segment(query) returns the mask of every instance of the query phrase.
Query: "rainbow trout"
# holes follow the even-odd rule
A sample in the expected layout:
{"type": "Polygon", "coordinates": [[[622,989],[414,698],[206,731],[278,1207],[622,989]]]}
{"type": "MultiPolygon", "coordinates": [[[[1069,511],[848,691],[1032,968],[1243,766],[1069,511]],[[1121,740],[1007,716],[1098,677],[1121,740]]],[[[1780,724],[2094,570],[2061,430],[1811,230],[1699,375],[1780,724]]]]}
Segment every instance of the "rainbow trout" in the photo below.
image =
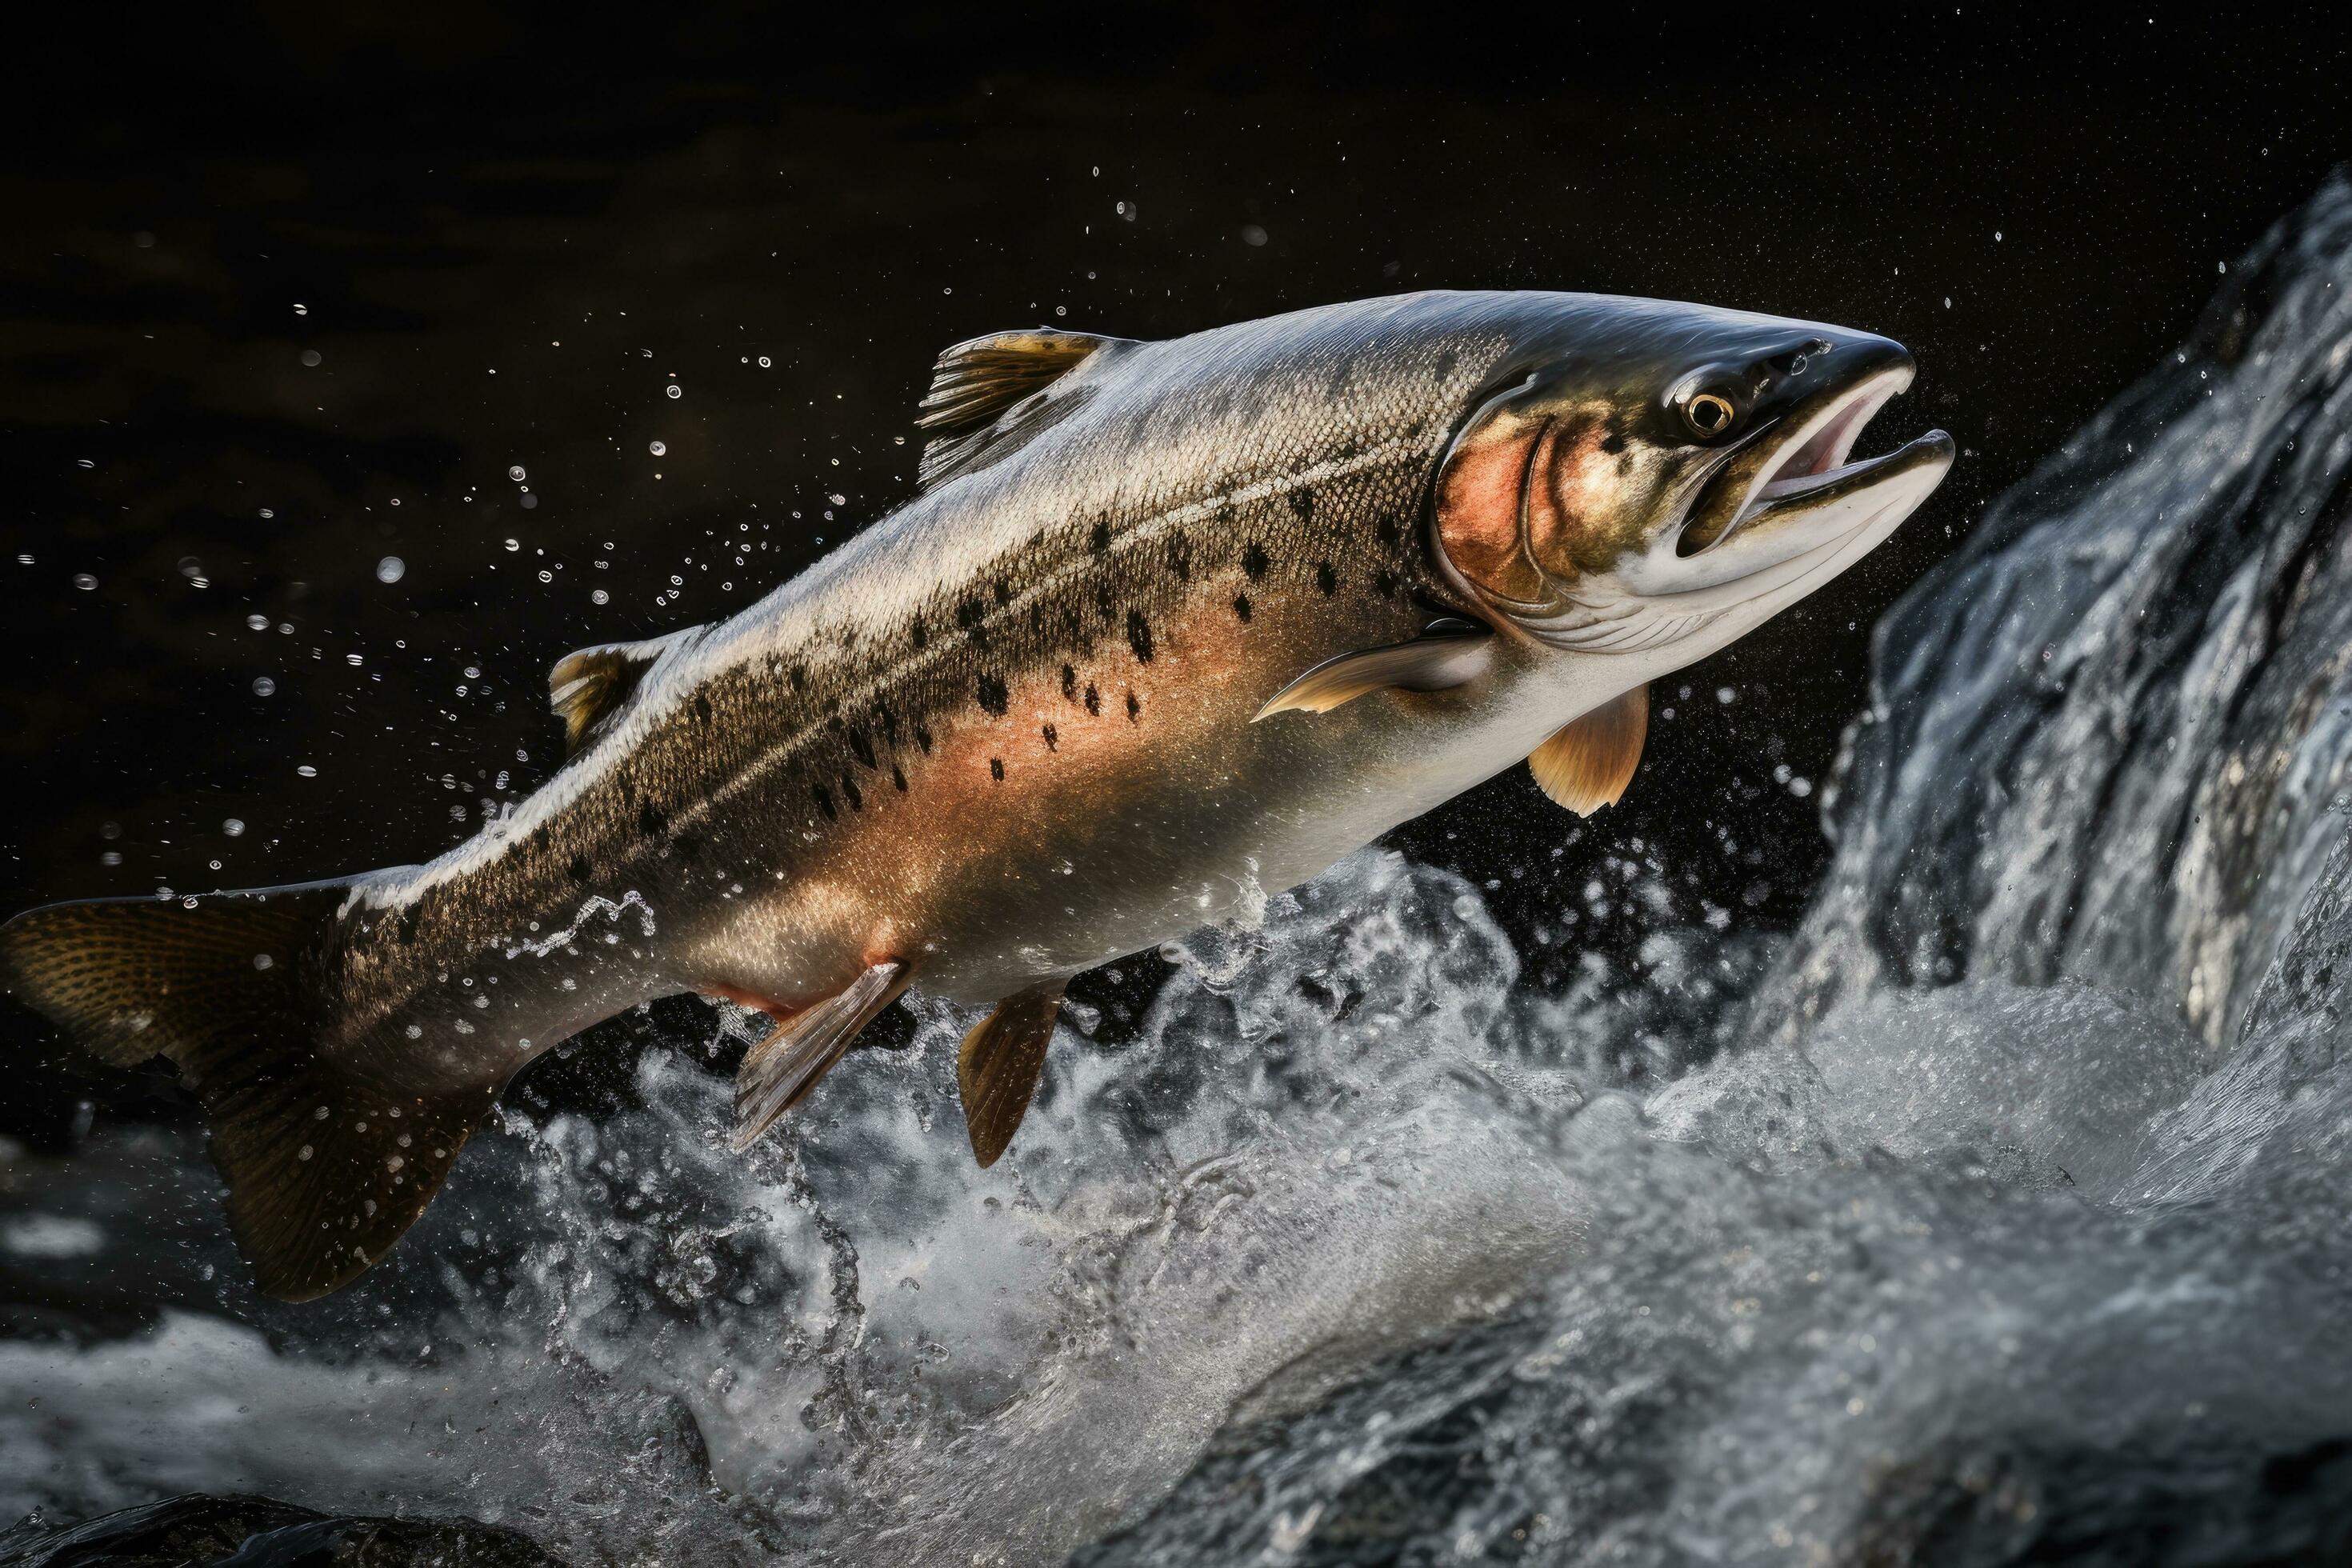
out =
{"type": "Polygon", "coordinates": [[[1648,682],[1718,649],[1834,577],[1886,537],[1937,487],[1954,453],[1941,431],[1870,460],[1848,461],[1861,428],[1915,374],[1898,343],[1830,326],[1673,303],[1550,292],[1426,293],[1331,306],[1156,342],[1040,329],[972,340],[943,355],[924,405],[919,493],[801,575],[726,622],[570,654],[551,677],[571,755],[542,789],[434,862],[299,887],[51,905],[0,927],[0,979],[109,1063],[169,1058],[202,1103],[238,1241],[264,1291],[298,1300],[334,1289],[379,1259],[419,1215],[512,1075],[572,1034],[650,997],[690,990],[767,1011],[778,1026],[741,1064],[734,1141],[743,1147],[814,1088],[871,1020],[909,985],[992,1011],[963,1042],[958,1078],[974,1154],[994,1162],[1030,1104],[1068,977],[1217,920],[1247,895],[1296,886],[1375,837],[1523,759],[1561,806],[1586,813],[1620,797],[1643,749],[1648,682]]]}

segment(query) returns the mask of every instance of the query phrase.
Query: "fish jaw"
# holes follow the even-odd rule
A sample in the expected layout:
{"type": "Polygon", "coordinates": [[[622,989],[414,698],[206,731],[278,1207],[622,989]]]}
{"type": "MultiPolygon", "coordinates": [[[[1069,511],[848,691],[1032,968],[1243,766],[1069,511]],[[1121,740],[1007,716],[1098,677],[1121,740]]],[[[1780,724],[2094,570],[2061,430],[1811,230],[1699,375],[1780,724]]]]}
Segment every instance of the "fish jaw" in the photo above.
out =
{"type": "Polygon", "coordinates": [[[1933,429],[1879,457],[1849,461],[1852,446],[1873,416],[1910,385],[1915,372],[1908,356],[1896,348],[1889,362],[1822,395],[1709,474],[1679,528],[1660,534],[1646,549],[1623,554],[1612,571],[1581,580],[1544,613],[1514,617],[1524,631],[1557,648],[1585,653],[1625,653],[1674,644],[1677,668],[1719,649],[1832,580],[1890,536],[1933,493],[1951,467],[1957,449],[1948,433],[1933,429]]]}

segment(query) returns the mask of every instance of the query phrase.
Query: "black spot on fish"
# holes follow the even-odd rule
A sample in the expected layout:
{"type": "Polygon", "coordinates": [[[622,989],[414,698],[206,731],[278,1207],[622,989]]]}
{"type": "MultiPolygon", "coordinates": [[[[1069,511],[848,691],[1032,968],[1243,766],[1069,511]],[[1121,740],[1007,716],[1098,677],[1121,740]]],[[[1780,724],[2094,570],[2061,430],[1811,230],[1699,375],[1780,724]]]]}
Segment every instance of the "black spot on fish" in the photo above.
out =
{"type": "Polygon", "coordinates": [[[910,630],[911,642],[914,649],[919,651],[926,647],[928,640],[928,631],[923,622],[919,619],[912,624],[910,630]]]}
{"type": "Polygon", "coordinates": [[[420,912],[419,906],[413,901],[402,909],[396,921],[396,938],[399,943],[405,945],[415,942],[417,935],[420,912]]]}
{"type": "Polygon", "coordinates": [[[1448,349],[1440,353],[1433,364],[1433,370],[1435,376],[1441,379],[1450,374],[1458,364],[1458,353],[1455,350],[1448,349]]]}
{"type": "Polygon", "coordinates": [[[1627,437],[1622,430],[1612,429],[1600,443],[1600,450],[1612,455],[1623,452],[1627,445],[1627,437]]]}
{"type": "Polygon", "coordinates": [[[927,754],[930,752],[932,745],[932,737],[926,728],[919,724],[914,731],[915,738],[920,750],[927,754]]]}
{"type": "Polygon", "coordinates": [[[895,762],[890,771],[895,788],[902,794],[908,790],[908,783],[900,767],[895,762]]]}
{"type": "Polygon", "coordinates": [[[862,765],[871,768],[877,764],[877,755],[868,737],[856,726],[849,726],[847,730],[847,740],[853,754],[862,765]]]}
{"type": "Polygon", "coordinates": [[[1262,580],[1270,563],[1268,555],[1261,543],[1253,540],[1244,549],[1241,562],[1245,574],[1252,582],[1262,580]]]}
{"type": "Polygon", "coordinates": [[[1044,631],[1045,609],[1043,601],[1033,601],[1030,611],[1030,623],[1033,633],[1044,631]]]}
{"type": "Polygon", "coordinates": [[[1127,696],[1125,701],[1127,714],[1131,721],[1139,721],[1142,705],[1138,696],[1130,691],[1127,696]]]}
{"type": "Polygon", "coordinates": [[[1188,581],[1192,563],[1191,543],[1181,534],[1177,534],[1170,541],[1168,557],[1170,568],[1179,581],[1188,581]]]}
{"type": "Polygon", "coordinates": [[[1376,534],[1381,542],[1391,545],[1399,543],[1402,537],[1402,522],[1393,512],[1383,512],[1376,521],[1376,534]]]}
{"type": "Polygon", "coordinates": [[[548,849],[551,840],[551,831],[547,826],[542,826],[533,830],[530,838],[531,846],[534,851],[543,853],[548,849]]]}
{"type": "Polygon", "coordinates": [[[1289,491],[1286,499],[1301,525],[1312,524],[1315,500],[1312,490],[1302,487],[1289,491]]]}
{"type": "Polygon", "coordinates": [[[990,760],[990,769],[992,779],[996,782],[1003,782],[1006,774],[1002,758],[992,757],[990,760]]]}
{"type": "Polygon", "coordinates": [[[828,820],[837,820],[837,812],[829,791],[820,784],[812,787],[814,797],[818,806],[828,820]]]}
{"type": "Polygon", "coordinates": [[[1338,584],[1338,578],[1335,567],[1330,562],[1325,561],[1318,563],[1316,581],[1318,588],[1323,595],[1328,597],[1335,595],[1338,584]]]}
{"type": "Polygon", "coordinates": [[[667,816],[649,801],[641,806],[637,817],[637,825],[642,835],[648,837],[660,837],[668,826],[667,816]]]}
{"type": "Polygon", "coordinates": [[[1089,715],[1098,715],[1100,710],[1100,698],[1097,687],[1090,683],[1086,686],[1084,695],[1084,705],[1089,715]]]}
{"type": "Polygon", "coordinates": [[[573,882],[584,883],[590,879],[593,873],[589,861],[583,854],[575,854],[568,862],[567,874],[573,882]]]}
{"type": "Polygon", "coordinates": [[[1374,582],[1375,590],[1384,596],[1396,597],[1403,592],[1403,582],[1393,571],[1383,569],[1375,574],[1374,582]]]}
{"type": "Polygon", "coordinates": [[[1245,624],[1251,621],[1253,614],[1253,606],[1246,594],[1236,595],[1233,602],[1233,607],[1240,621],[1245,624]]]}
{"type": "Polygon", "coordinates": [[[1047,722],[1042,729],[1042,736],[1049,752],[1057,750],[1058,735],[1055,725],[1047,722]]]}
{"type": "Polygon", "coordinates": [[[1152,661],[1154,655],[1152,633],[1147,620],[1139,610],[1129,610],[1127,621],[1128,640],[1139,661],[1147,664],[1152,661]]]}
{"type": "Polygon", "coordinates": [[[1008,710],[1009,696],[1005,682],[998,675],[983,674],[978,679],[977,690],[978,703],[982,710],[993,716],[1002,716],[1008,710]]]}
{"type": "Polygon", "coordinates": [[[853,778],[845,773],[840,779],[840,785],[845,797],[854,810],[862,810],[863,803],[862,795],[853,778]]]}
{"type": "Polygon", "coordinates": [[[1089,536],[1089,550],[1097,554],[1108,550],[1111,539],[1111,530],[1108,520],[1096,521],[1089,536]]]}
{"type": "Polygon", "coordinates": [[[790,682],[796,692],[804,690],[807,684],[807,671],[805,666],[795,664],[790,673],[790,682]]]}
{"type": "Polygon", "coordinates": [[[999,606],[1010,605],[1013,595],[1011,585],[1006,579],[999,578],[993,581],[992,589],[996,602],[999,606]]]}
{"type": "Polygon", "coordinates": [[[1116,618],[1116,602],[1111,585],[1107,580],[1097,584],[1095,598],[1097,606],[1104,622],[1108,623],[1116,618]]]}
{"type": "Polygon", "coordinates": [[[1071,700],[1075,698],[1076,684],[1076,673],[1073,665],[1064,664],[1061,675],[1061,689],[1066,700],[1071,700]]]}
{"type": "Polygon", "coordinates": [[[887,743],[895,744],[898,739],[895,713],[886,705],[877,703],[874,710],[875,721],[881,729],[887,743]]]}
{"type": "Polygon", "coordinates": [[[698,692],[694,704],[697,718],[699,722],[706,725],[710,724],[712,718],[712,708],[707,695],[698,692]]]}
{"type": "Polygon", "coordinates": [[[986,631],[982,624],[985,615],[985,606],[978,599],[968,599],[959,604],[955,614],[959,628],[966,632],[975,645],[986,647],[986,631]]]}

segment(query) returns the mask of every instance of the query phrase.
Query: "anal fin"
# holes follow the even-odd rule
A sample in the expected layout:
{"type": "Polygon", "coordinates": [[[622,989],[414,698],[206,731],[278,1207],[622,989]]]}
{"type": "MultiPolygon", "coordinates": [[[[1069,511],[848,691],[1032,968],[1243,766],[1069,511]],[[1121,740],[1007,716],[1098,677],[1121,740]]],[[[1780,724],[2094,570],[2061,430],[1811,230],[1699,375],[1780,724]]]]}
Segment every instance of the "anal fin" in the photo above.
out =
{"type": "Polygon", "coordinates": [[[730,1145],[738,1153],[751,1147],[777,1120],[803,1100],[849,1048],[862,1029],[899,996],[909,984],[908,966],[894,960],[871,965],[844,990],[793,1016],[747,1055],[737,1074],[736,1126],[730,1145]]]}
{"type": "Polygon", "coordinates": [[[1634,688],[1563,727],[1529,756],[1528,763],[1537,783],[1556,804],[1580,816],[1589,816],[1601,806],[1617,803],[1634,774],[1644,745],[1649,706],[1647,686],[1634,688]]]}
{"type": "Polygon", "coordinates": [[[1034,1097],[1063,996],[1065,982],[1055,978],[1009,997],[965,1037],[959,1054],[958,1081],[972,1150],[981,1168],[992,1166],[1009,1145],[1034,1097]]]}
{"type": "Polygon", "coordinates": [[[1253,722],[1292,709],[1321,714],[1373,691],[1390,688],[1416,691],[1434,691],[1463,685],[1485,672],[1492,658],[1495,634],[1486,630],[1430,632],[1402,643],[1341,655],[1313,667],[1270,698],[1255,716],[1253,722]]]}

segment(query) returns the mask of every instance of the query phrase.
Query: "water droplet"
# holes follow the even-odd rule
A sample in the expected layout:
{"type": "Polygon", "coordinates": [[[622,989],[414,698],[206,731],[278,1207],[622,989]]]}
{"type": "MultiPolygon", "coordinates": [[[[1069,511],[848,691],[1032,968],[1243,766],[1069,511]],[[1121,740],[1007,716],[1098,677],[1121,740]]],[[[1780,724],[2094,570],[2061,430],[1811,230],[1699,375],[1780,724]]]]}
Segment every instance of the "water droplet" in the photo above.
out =
{"type": "Polygon", "coordinates": [[[675,384],[671,384],[666,389],[667,395],[673,400],[683,396],[682,387],[675,384]]]}
{"type": "Polygon", "coordinates": [[[375,574],[379,582],[387,584],[396,584],[404,576],[405,563],[401,557],[389,555],[381,559],[375,567],[375,574]]]}
{"type": "Polygon", "coordinates": [[[246,616],[246,624],[250,630],[258,632],[267,630],[269,624],[267,616],[257,613],[246,616]]]}
{"type": "Polygon", "coordinates": [[[298,775],[306,778],[317,777],[317,771],[315,767],[306,763],[298,766],[297,770],[298,775]]]}
{"type": "Polygon", "coordinates": [[[242,837],[247,826],[241,819],[231,817],[223,822],[223,830],[226,835],[232,837],[242,837]]]}
{"type": "Polygon", "coordinates": [[[510,552],[519,551],[520,547],[519,539],[509,537],[504,542],[504,548],[510,552]]]}
{"type": "Polygon", "coordinates": [[[258,512],[258,516],[264,520],[269,520],[275,517],[274,510],[269,508],[261,508],[258,512]]]}
{"type": "Polygon", "coordinates": [[[253,960],[254,966],[257,970],[265,971],[272,967],[274,961],[270,954],[265,952],[255,954],[253,960]]]}
{"type": "Polygon", "coordinates": [[[356,653],[345,655],[347,664],[355,668],[360,667],[362,663],[362,656],[356,653]]]}
{"type": "Polygon", "coordinates": [[[93,469],[95,466],[94,460],[85,458],[77,460],[77,466],[84,469],[93,469]]]}
{"type": "Polygon", "coordinates": [[[666,442],[656,439],[650,442],[648,449],[651,454],[657,457],[666,455],[667,450],[666,442]]]}
{"type": "Polygon", "coordinates": [[[278,685],[272,677],[265,675],[255,678],[251,685],[251,689],[255,695],[266,698],[275,694],[278,685]]]}
{"type": "Polygon", "coordinates": [[[542,584],[551,583],[552,579],[552,572],[547,569],[541,569],[538,574],[538,578],[542,584]]]}
{"type": "Polygon", "coordinates": [[[300,355],[300,363],[307,367],[315,367],[322,363],[322,354],[315,349],[305,349],[300,355]]]}
{"type": "Polygon", "coordinates": [[[535,509],[538,504],[539,499],[536,494],[526,491],[520,497],[520,502],[523,509],[530,510],[535,509]]]}
{"type": "Polygon", "coordinates": [[[527,477],[526,469],[523,466],[517,464],[510,467],[508,471],[509,479],[519,483],[525,480],[527,477]]]}
{"type": "Polygon", "coordinates": [[[76,587],[84,592],[95,590],[99,585],[97,577],[86,572],[74,574],[73,581],[76,587]]]}
{"type": "Polygon", "coordinates": [[[1255,247],[1263,247],[1268,242],[1268,235],[1265,229],[1255,224],[1244,225],[1241,231],[1241,237],[1245,244],[1255,247]]]}
{"type": "Polygon", "coordinates": [[[609,601],[609,593],[601,587],[592,591],[590,597],[593,604],[599,605],[606,605],[609,601]]]}
{"type": "Polygon", "coordinates": [[[308,316],[308,306],[298,302],[293,305],[294,312],[299,316],[308,316]]]}
{"type": "Polygon", "coordinates": [[[762,355],[758,358],[757,363],[761,368],[769,368],[772,365],[770,356],[762,355]]]}

